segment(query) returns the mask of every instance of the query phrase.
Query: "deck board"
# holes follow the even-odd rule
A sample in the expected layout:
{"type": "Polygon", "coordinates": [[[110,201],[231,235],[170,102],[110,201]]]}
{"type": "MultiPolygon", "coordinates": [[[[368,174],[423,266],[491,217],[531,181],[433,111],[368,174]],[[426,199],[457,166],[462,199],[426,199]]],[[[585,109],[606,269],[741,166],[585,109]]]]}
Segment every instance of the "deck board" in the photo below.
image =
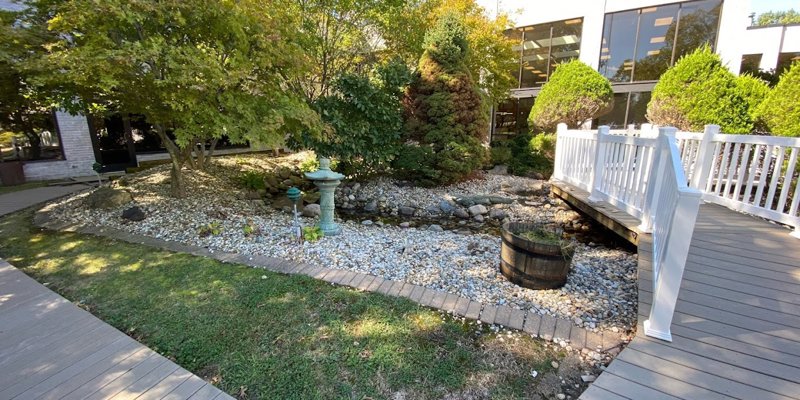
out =
{"type": "Polygon", "coordinates": [[[232,398],[164,357],[156,353],[53,292],[4,261],[0,259],[0,372],[0,399],[135,399],[228,399],[232,398]]]}
{"type": "MultiPolygon", "coordinates": [[[[761,399],[800,400],[800,241],[789,236],[790,231],[784,227],[716,205],[702,204],[699,211],[671,329],[674,341],[668,342],[644,336],[641,323],[648,315],[652,298],[652,238],[644,233],[638,237],[639,255],[639,329],[635,338],[580,397],[586,400],[629,398],[633,399],[670,398],[693,399],[761,399]]],[[[629,227],[636,226],[627,218],[617,218],[626,221],[629,227]]],[[[562,189],[571,193],[579,193],[576,189],[562,189]]],[[[605,212],[606,204],[597,212],[605,212]]],[[[581,196],[571,196],[573,202],[581,196]]],[[[592,206],[587,202],[582,207],[592,206]]]]}

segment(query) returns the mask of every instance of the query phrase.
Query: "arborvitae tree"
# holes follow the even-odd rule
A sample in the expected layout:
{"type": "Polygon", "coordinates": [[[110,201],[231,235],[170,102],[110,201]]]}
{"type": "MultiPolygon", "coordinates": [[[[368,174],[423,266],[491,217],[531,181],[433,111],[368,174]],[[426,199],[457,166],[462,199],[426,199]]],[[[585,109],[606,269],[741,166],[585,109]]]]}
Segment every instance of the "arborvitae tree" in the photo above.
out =
{"type": "Polygon", "coordinates": [[[648,118],[652,123],[664,126],[672,126],[689,131],[702,131],[706,124],[720,125],[722,132],[744,134],[750,133],[753,128],[753,122],[748,112],[748,102],[741,94],[736,78],[722,63],[720,57],[707,46],[702,46],[690,54],[682,58],[663,74],[653,90],[647,113],[648,118]]]}
{"type": "Polygon", "coordinates": [[[740,94],[748,104],[748,114],[753,122],[754,126],[754,131],[759,132],[765,132],[766,128],[758,116],[757,113],[758,106],[764,101],[770,92],[770,88],[767,82],[759,78],[748,73],[744,73],[736,78],[736,83],[740,94]]]}
{"type": "Polygon", "coordinates": [[[425,51],[420,60],[418,71],[409,89],[406,101],[407,123],[406,138],[408,142],[395,161],[394,166],[400,176],[424,185],[448,184],[463,179],[484,165],[488,155],[487,149],[484,145],[488,135],[487,109],[465,63],[468,50],[465,28],[455,14],[449,13],[440,18],[435,27],[426,34],[425,51]]]}
{"type": "Polygon", "coordinates": [[[784,136],[800,137],[800,62],[795,62],[787,71],[782,74],[776,87],[770,91],[766,98],[759,106],[756,111],[757,117],[764,122],[771,133],[775,135],[784,136]]]}
{"type": "Polygon", "coordinates": [[[567,124],[570,128],[577,128],[585,121],[604,115],[612,109],[613,91],[608,80],[591,67],[578,60],[574,60],[558,66],[547,83],[543,87],[534,104],[529,115],[529,125],[541,131],[554,132],[557,124],[562,122],[567,124]]]}

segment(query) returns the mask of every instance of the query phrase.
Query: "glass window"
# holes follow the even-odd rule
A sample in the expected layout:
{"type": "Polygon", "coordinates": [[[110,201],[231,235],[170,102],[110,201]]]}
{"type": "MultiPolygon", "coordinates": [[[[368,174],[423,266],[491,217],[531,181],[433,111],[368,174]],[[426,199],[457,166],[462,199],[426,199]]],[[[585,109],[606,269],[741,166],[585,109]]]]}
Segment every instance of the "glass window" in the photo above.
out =
{"type": "Polygon", "coordinates": [[[581,31],[582,31],[582,19],[574,19],[572,20],[560,21],[552,24],[552,37],[549,43],[551,48],[550,65],[550,74],[554,71],[556,65],[575,59],[579,57],[581,31]]]}
{"type": "Polygon", "coordinates": [[[674,62],[684,55],[691,52],[704,44],[708,44],[713,48],[715,44],[717,36],[717,28],[719,24],[719,17],[722,4],[722,0],[706,0],[683,3],[681,6],[680,17],[678,24],[678,34],[676,40],[675,47],[674,62]]]}
{"type": "Polygon", "coordinates": [[[522,98],[518,99],[517,116],[517,133],[524,133],[529,131],[528,123],[528,119],[531,110],[534,103],[535,98],[531,97],[526,98],[522,98]]]}
{"type": "Polygon", "coordinates": [[[495,110],[494,129],[494,134],[512,134],[516,132],[517,100],[512,98],[500,104],[495,110]]]}
{"type": "Polygon", "coordinates": [[[517,28],[506,31],[505,35],[515,43],[512,47],[513,52],[515,53],[518,59],[518,63],[515,69],[509,72],[517,81],[516,87],[519,88],[520,70],[521,66],[519,63],[521,61],[522,51],[522,38],[523,36],[522,29],[517,28]]]}
{"type": "Polygon", "coordinates": [[[707,43],[714,47],[722,0],[703,0],[606,14],[604,23],[599,72],[613,82],[654,81],[681,56],[707,43]]]}
{"type": "Polygon", "coordinates": [[[549,60],[551,32],[551,28],[549,24],[543,25],[524,27],[524,38],[522,44],[523,49],[522,58],[522,69],[520,85],[521,88],[541,86],[547,80],[549,68],[549,60]]]}
{"type": "Polygon", "coordinates": [[[597,125],[606,125],[613,129],[621,129],[625,127],[626,116],[628,100],[628,93],[615,93],[613,101],[613,109],[608,113],[598,118],[598,121],[597,125]]]}
{"type": "Polygon", "coordinates": [[[606,15],[601,50],[599,71],[612,82],[630,82],[632,74],[638,19],[638,10],[633,10],[606,15]]]}
{"type": "Polygon", "coordinates": [[[748,73],[755,74],[760,71],[760,65],[763,54],[747,54],[742,56],[740,67],[740,73],[748,73]]]}
{"type": "Polygon", "coordinates": [[[493,135],[514,135],[520,133],[528,132],[528,124],[527,120],[534,102],[534,97],[516,99],[512,98],[501,104],[496,108],[495,113],[494,128],[493,135]]]}
{"type": "Polygon", "coordinates": [[[647,106],[651,97],[651,92],[632,92],[630,93],[616,93],[614,96],[614,107],[611,112],[598,118],[597,125],[607,125],[612,129],[625,129],[628,125],[633,124],[639,129],[643,123],[648,123],[646,116],[647,106]]]}
{"type": "Polygon", "coordinates": [[[632,92],[630,96],[626,121],[626,126],[632,124],[637,128],[641,127],[641,124],[649,122],[646,117],[647,106],[651,98],[651,92],[632,92]]]}
{"type": "Polygon", "coordinates": [[[779,76],[792,65],[792,63],[800,61],[800,52],[789,52],[787,53],[780,53],[778,58],[778,62],[776,68],[776,75],[779,76]]]}
{"type": "Polygon", "coordinates": [[[4,160],[21,160],[25,161],[46,160],[57,160],[64,159],[54,113],[50,112],[32,114],[24,114],[19,121],[11,119],[7,121],[0,122],[0,157],[4,160]]]}
{"type": "Polygon", "coordinates": [[[678,19],[678,5],[665,6],[645,8],[640,11],[639,30],[636,48],[636,57],[633,72],[633,81],[657,80],[670,66],[672,55],[672,45],[675,29],[678,19]]]}
{"type": "Polygon", "coordinates": [[[520,70],[518,75],[512,71],[512,75],[519,76],[518,88],[525,88],[538,87],[545,83],[558,64],[567,61],[578,58],[582,29],[582,18],[573,19],[524,27],[505,31],[508,37],[519,44],[511,47],[520,54],[520,70]]]}

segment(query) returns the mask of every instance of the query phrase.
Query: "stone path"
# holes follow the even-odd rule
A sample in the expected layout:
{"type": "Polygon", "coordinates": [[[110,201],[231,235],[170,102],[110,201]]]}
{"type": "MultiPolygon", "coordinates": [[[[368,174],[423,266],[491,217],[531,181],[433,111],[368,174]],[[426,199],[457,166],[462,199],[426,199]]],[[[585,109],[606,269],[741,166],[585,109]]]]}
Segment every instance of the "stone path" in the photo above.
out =
{"type": "Polygon", "coordinates": [[[618,351],[624,343],[624,335],[611,332],[591,332],[574,325],[572,321],[520,310],[501,305],[484,304],[450,293],[443,292],[404,282],[388,280],[372,275],[302,263],[265,256],[230,253],[210,250],[206,248],[134,234],[110,227],[90,227],[52,220],[46,207],[36,213],[34,223],[39,227],[59,231],[76,232],[111,238],[128,242],[147,245],[165,250],[212,258],[225,262],[237,263],[285,274],[300,274],[340,285],[348,286],[365,291],[381,293],[387,295],[406,298],[419,304],[490,324],[495,324],[524,331],[532,335],[570,347],[576,350],[585,349],[596,352],[618,351]]]}
{"type": "Polygon", "coordinates": [[[215,387],[68,301],[4,261],[0,259],[0,372],[0,400],[13,399],[162,399],[223,400],[232,398],[215,387]]]}
{"type": "Polygon", "coordinates": [[[52,186],[42,187],[18,191],[0,195],[0,217],[26,208],[34,205],[42,203],[90,188],[91,186],[83,184],[76,184],[64,186],[52,186]]]}

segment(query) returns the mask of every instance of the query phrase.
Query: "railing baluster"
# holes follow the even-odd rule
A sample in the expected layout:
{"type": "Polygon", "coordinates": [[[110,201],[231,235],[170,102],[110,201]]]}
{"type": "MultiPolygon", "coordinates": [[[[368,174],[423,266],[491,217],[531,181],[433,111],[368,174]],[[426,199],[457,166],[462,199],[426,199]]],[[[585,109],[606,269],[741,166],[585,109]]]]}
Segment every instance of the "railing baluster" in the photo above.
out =
{"type": "Polygon", "coordinates": [[[760,145],[754,145],[755,150],[751,162],[748,168],[748,177],[747,184],[744,197],[742,201],[745,203],[751,203],[751,199],[753,195],[752,191],[755,180],[755,176],[757,171],[757,167],[761,153],[765,150],[766,146],[760,145]]]}
{"type": "Polygon", "coordinates": [[[752,146],[748,144],[743,144],[743,152],[737,177],[734,192],[731,198],[737,201],[741,201],[741,188],[744,181],[748,163],[749,161],[750,150],[752,146]]]}
{"type": "Polygon", "coordinates": [[[773,146],[767,146],[767,147],[759,174],[759,179],[755,196],[752,203],[757,206],[760,206],[762,201],[763,192],[767,182],[767,173],[772,160],[773,146]]]}
{"type": "Polygon", "coordinates": [[[717,174],[716,183],[714,187],[714,192],[716,195],[720,195],[724,181],[725,173],[727,170],[728,157],[730,149],[730,143],[725,141],[722,157],[717,174]]]}
{"type": "Polygon", "coordinates": [[[794,172],[796,167],[798,155],[798,148],[790,148],[790,157],[786,172],[784,173],[780,195],[776,211],[780,212],[784,212],[787,198],[788,194],[791,189],[792,182],[794,177],[794,172]]]}
{"type": "Polygon", "coordinates": [[[782,169],[785,153],[785,148],[781,146],[778,151],[778,155],[775,160],[773,169],[772,176],[767,197],[765,201],[764,208],[772,209],[774,202],[774,198],[777,186],[779,182],[781,175],[781,167],[782,169]]]}
{"type": "Polygon", "coordinates": [[[724,188],[723,197],[727,197],[731,196],[731,187],[733,183],[733,178],[735,174],[739,159],[739,155],[741,144],[736,142],[733,148],[727,173],[727,177],[724,188]]]}

